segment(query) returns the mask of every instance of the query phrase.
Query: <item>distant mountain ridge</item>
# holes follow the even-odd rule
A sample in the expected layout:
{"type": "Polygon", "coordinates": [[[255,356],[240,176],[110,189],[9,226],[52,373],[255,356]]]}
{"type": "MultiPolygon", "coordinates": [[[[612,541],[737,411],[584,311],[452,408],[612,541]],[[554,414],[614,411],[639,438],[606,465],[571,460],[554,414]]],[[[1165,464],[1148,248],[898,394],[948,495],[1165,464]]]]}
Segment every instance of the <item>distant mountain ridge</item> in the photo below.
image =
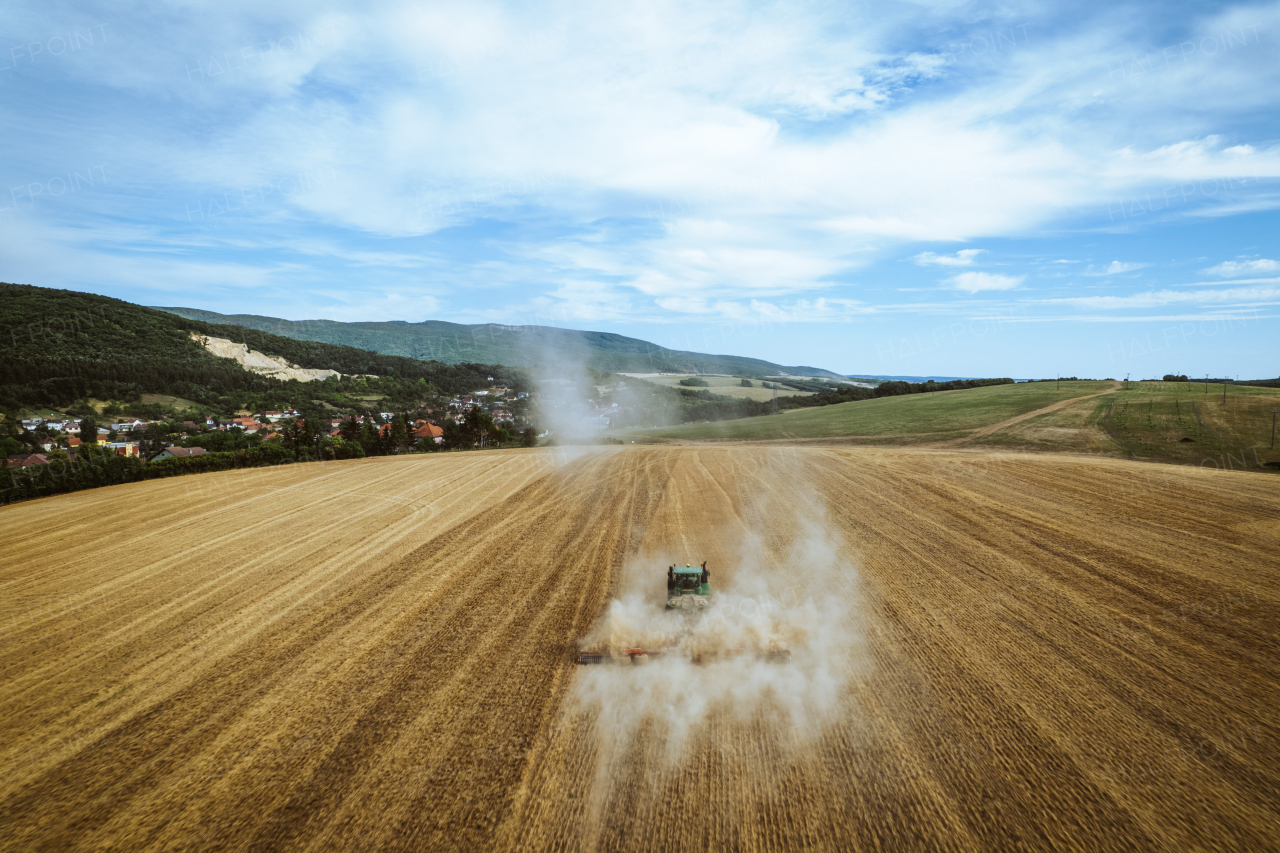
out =
{"type": "Polygon", "coordinates": [[[560,368],[573,361],[596,370],[615,373],[706,373],[809,376],[845,379],[839,373],[808,366],[785,366],[754,358],[673,350],[642,340],[611,333],[583,331],[553,327],[492,324],[467,325],[440,321],[345,322],[329,320],[291,320],[246,314],[227,315],[199,309],[159,306],[155,308],[191,320],[249,328],[293,339],[345,345],[384,354],[449,363],[487,363],[529,368],[560,368]]]}

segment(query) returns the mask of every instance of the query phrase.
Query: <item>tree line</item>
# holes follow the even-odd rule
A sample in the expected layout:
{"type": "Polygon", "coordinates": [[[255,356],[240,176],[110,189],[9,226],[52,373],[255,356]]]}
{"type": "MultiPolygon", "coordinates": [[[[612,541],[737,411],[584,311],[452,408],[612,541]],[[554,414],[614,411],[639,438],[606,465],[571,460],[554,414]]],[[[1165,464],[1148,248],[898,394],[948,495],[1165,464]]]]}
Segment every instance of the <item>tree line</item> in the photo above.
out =
{"type": "MultiPolygon", "coordinates": [[[[412,414],[398,413],[385,423],[378,413],[367,413],[362,422],[353,417],[344,420],[336,436],[330,435],[328,420],[302,419],[281,426],[279,441],[264,441],[259,434],[247,434],[237,428],[224,432],[202,432],[177,441],[182,425],[175,422],[150,424],[138,435],[141,457],[124,457],[98,445],[83,445],[72,453],[52,451],[49,464],[0,469],[0,504],[108,485],[191,474],[312,461],[328,461],[420,452],[436,452],[508,446],[532,447],[537,444],[536,432],[530,427],[517,434],[495,424],[488,414],[473,408],[461,424],[445,419],[441,443],[413,436],[412,414]],[[143,459],[160,452],[169,440],[182,447],[201,447],[209,452],[193,457],[175,457],[147,462],[143,459]]],[[[2,422],[6,449],[36,449],[36,431],[17,432],[11,419],[2,422]]],[[[96,436],[96,423],[81,424],[84,436],[96,436]]]]}

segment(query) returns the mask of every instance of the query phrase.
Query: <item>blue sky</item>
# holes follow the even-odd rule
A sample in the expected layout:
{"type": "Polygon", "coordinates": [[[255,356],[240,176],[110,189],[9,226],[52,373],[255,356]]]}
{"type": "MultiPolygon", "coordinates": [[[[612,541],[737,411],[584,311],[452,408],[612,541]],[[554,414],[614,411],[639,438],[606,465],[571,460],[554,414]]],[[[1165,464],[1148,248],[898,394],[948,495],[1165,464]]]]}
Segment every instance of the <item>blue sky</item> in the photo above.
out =
{"type": "Polygon", "coordinates": [[[7,2],[0,14],[7,53],[1,52],[0,279],[103,293],[132,301],[306,319],[533,323],[618,332],[675,347],[877,374],[1157,376],[1170,371],[1255,378],[1280,376],[1280,4],[681,3],[111,3],[7,2]]]}

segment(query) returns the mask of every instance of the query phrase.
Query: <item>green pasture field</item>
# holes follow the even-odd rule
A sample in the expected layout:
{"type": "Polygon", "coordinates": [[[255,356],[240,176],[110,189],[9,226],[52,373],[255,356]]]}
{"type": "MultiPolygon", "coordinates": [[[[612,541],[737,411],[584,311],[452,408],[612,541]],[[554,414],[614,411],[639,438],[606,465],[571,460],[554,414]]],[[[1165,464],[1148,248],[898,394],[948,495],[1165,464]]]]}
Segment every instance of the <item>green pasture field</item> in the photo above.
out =
{"type": "Polygon", "coordinates": [[[1208,463],[1209,459],[1223,459],[1224,454],[1247,452],[1252,463],[1280,460],[1280,455],[1271,450],[1272,409],[1280,410],[1280,389],[1227,384],[1224,403],[1223,386],[1164,382],[1131,382],[1128,389],[1097,401],[1092,414],[1098,424],[1126,455],[1142,459],[1158,459],[1208,463]]]}
{"type": "MultiPolygon", "coordinates": [[[[728,376],[706,375],[696,375],[708,384],[705,389],[714,394],[764,402],[770,401],[774,391],[763,387],[761,381],[752,379],[753,387],[748,388],[741,385],[741,378],[728,376]]],[[[662,375],[646,375],[641,377],[644,381],[669,387],[686,387],[680,385],[680,380],[692,378],[694,374],[682,375],[664,374],[662,375]]],[[[779,386],[778,397],[791,396],[809,396],[811,392],[805,392],[779,386]]],[[[830,384],[833,389],[841,387],[839,383],[834,382],[830,384]]]]}
{"type": "Polygon", "coordinates": [[[964,436],[968,432],[1066,400],[1107,391],[1114,383],[1103,381],[1063,381],[1059,390],[1054,383],[1025,383],[873,399],[736,420],[632,431],[629,437],[638,440],[768,440],[772,439],[862,437],[901,439],[901,443],[927,443],[964,436]]]}
{"type": "Polygon", "coordinates": [[[636,441],[843,439],[886,445],[935,445],[946,442],[964,446],[1125,456],[1135,459],[1232,468],[1280,468],[1280,448],[1271,449],[1272,409],[1280,410],[1280,389],[1228,384],[1225,403],[1220,385],[1169,383],[1156,381],[1130,382],[1127,388],[1110,381],[1063,381],[1060,390],[1051,381],[882,398],[744,419],[630,432],[627,437],[636,441]],[[985,433],[985,429],[1064,401],[1062,406],[985,433]]]}

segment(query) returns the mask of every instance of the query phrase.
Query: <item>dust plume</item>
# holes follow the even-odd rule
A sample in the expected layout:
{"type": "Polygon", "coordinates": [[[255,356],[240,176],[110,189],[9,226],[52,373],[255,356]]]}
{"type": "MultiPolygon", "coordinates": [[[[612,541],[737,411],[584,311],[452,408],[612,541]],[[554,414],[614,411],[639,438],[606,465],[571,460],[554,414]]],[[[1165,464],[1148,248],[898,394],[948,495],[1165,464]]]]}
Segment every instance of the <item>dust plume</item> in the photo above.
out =
{"type": "Polygon", "coordinates": [[[780,505],[755,503],[748,514],[767,521],[765,536],[754,532],[732,537],[740,544],[732,571],[712,572],[712,605],[689,621],[683,613],[664,609],[666,564],[645,556],[625,567],[621,593],[581,644],[583,648],[607,651],[613,663],[582,668],[575,685],[576,710],[593,719],[602,764],[622,763],[639,747],[669,768],[679,764],[695,748],[735,730],[764,728],[784,751],[812,741],[849,709],[848,694],[852,680],[864,671],[855,557],[830,524],[815,494],[780,505]],[[662,654],[629,660],[625,649],[662,649],[662,654]],[[785,650],[792,654],[788,663],[769,656],[785,650]]]}
{"type": "Polygon", "coordinates": [[[530,371],[535,391],[532,410],[533,423],[544,433],[554,450],[548,460],[558,467],[562,467],[591,452],[602,441],[611,413],[603,406],[604,394],[599,384],[604,376],[589,366],[589,353],[580,347],[570,346],[549,336],[534,336],[525,341],[523,352],[532,365],[530,371]]]}

